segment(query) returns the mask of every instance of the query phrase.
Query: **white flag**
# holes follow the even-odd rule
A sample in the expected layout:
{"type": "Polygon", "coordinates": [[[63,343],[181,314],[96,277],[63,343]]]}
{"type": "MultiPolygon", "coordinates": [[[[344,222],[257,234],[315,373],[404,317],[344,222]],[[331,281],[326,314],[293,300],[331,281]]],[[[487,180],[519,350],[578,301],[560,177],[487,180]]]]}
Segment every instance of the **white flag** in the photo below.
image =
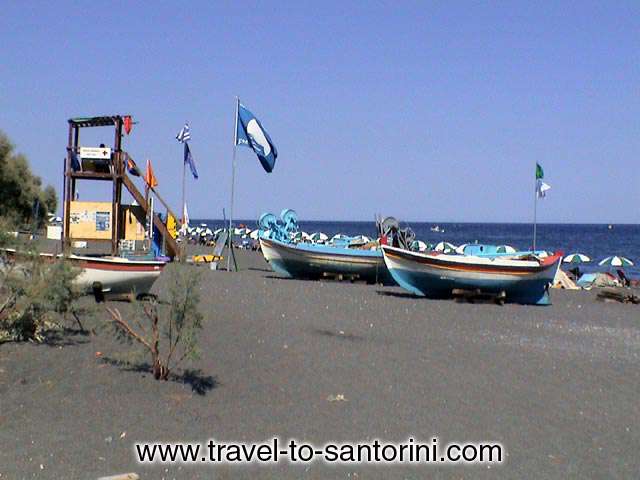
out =
{"type": "Polygon", "coordinates": [[[182,225],[180,229],[180,233],[185,236],[187,232],[187,228],[189,224],[189,219],[186,201],[183,207],[183,221],[182,225]]]}
{"type": "Polygon", "coordinates": [[[551,186],[545,183],[542,179],[538,179],[537,182],[537,187],[536,189],[538,198],[543,198],[546,196],[546,192],[551,189],[551,186]]]}

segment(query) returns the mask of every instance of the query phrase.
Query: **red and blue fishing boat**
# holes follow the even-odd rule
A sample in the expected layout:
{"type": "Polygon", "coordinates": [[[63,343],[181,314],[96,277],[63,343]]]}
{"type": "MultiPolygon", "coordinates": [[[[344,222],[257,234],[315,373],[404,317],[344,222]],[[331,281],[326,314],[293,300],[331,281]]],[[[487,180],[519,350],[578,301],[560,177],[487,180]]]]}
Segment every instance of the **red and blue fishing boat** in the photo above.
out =
{"type": "Polygon", "coordinates": [[[419,296],[434,298],[447,298],[452,296],[453,290],[479,290],[484,293],[505,294],[508,302],[525,304],[550,305],[549,288],[562,261],[562,252],[542,257],[533,252],[518,252],[507,255],[472,255],[446,254],[437,252],[419,253],[389,246],[382,246],[385,263],[392,277],[404,289],[419,296]]]}

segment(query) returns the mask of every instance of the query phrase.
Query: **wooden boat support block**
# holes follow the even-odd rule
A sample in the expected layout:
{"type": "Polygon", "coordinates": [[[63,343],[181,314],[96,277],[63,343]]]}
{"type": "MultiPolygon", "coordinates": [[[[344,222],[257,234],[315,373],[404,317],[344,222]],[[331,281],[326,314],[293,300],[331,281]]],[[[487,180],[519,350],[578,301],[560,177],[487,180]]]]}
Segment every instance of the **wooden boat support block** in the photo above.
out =
{"type": "Polygon", "coordinates": [[[629,303],[636,304],[640,304],[640,296],[629,293],[628,292],[611,288],[605,288],[600,291],[597,296],[598,301],[611,302],[629,303]]]}
{"type": "Polygon", "coordinates": [[[141,478],[135,473],[125,473],[127,474],[122,474],[110,476],[102,477],[101,477],[96,480],[138,480],[141,478]]]}
{"type": "Polygon", "coordinates": [[[357,274],[338,273],[328,272],[323,272],[322,275],[323,278],[335,280],[340,281],[347,280],[353,283],[359,279],[359,275],[357,274]]]}
{"type": "Polygon", "coordinates": [[[461,302],[465,301],[470,303],[481,302],[489,302],[496,303],[500,305],[504,305],[506,298],[506,292],[502,291],[497,293],[493,292],[484,292],[479,289],[472,290],[462,289],[452,289],[452,295],[455,300],[461,302]]]}

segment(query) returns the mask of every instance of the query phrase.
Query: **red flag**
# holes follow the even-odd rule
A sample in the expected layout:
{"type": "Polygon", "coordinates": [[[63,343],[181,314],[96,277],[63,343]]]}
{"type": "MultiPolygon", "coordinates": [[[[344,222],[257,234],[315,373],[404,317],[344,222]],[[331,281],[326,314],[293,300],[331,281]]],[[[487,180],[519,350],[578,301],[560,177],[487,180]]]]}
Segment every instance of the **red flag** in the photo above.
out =
{"type": "Polygon", "coordinates": [[[147,185],[152,188],[158,186],[158,182],[154,174],[150,160],[147,160],[146,167],[146,171],[144,179],[147,185]]]}
{"type": "Polygon", "coordinates": [[[132,129],[133,125],[132,117],[130,116],[125,116],[124,119],[124,128],[127,135],[129,135],[132,129]]]}

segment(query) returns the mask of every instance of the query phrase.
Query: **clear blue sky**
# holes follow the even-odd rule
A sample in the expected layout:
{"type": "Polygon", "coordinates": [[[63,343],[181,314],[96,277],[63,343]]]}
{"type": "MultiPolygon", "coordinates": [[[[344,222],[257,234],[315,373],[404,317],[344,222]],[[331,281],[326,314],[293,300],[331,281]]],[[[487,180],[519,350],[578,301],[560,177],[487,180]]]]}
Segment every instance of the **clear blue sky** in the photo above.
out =
{"type": "MultiPolygon", "coordinates": [[[[4,2],[0,22],[0,125],[43,178],[60,190],[66,141],[66,121],[70,116],[131,113],[138,122],[125,147],[140,164],[151,157],[163,193],[176,208],[180,203],[181,148],[174,137],[186,119],[192,126],[192,150],[202,178],[188,181],[191,217],[218,217],[229,203],[234,103],[235,94],[257,115],[280,150],[275,172],[266,175],[249,149],[238,150],[237,217],[255,218],[262,212],[292,207],[305,219],[369,220],[375,211],[411,221],[531,221],[535,162],[541,162],[552,189],[538,208],[541,222],[640,222],[640,169],[640,2],[339,2],[148,2],[4,2]]],[[[81,199],[90,200],[92,184],[80,185],[81,199]]]]}

